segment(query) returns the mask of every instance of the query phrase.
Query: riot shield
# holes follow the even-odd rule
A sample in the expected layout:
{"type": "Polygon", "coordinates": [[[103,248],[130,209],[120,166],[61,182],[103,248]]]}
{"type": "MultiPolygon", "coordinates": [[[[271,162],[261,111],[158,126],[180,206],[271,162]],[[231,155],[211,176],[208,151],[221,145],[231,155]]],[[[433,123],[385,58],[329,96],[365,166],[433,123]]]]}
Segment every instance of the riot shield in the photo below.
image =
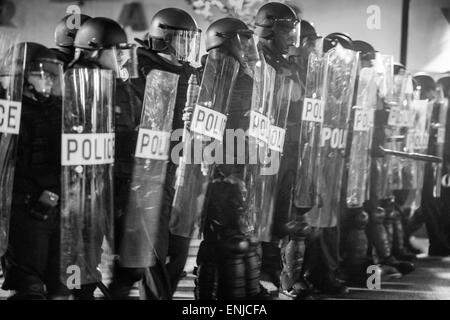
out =
{"type": "Polygon", "coordinates": [[[247,208],[253,215],[252,223],[254,227],[253,235],[260,241],[269,241],[271,236],[271,229],[273,217],[273,210],[265,210],[264,201],[264,189],[266,185],[264,182],[267,177],[263,174],[262,170],[263,161],[269,147],[270,131],[270,118],[268,117],[272,112],[273,108],[276,73],[275,69],[266,62],[261,51],[260,55],[261,61],[261,66],[257,71],[260,76],[260,81],[256,78],[254,82],[253,89],[251,115],[251,119],[248,132],[249,140],[249,150],[251,158],[250,163],[259,163],[253,169],[252,182],[247,183],[250,187],[247,208]]]}
{"type": "Polygon", "coordinates": [[[70,289],[77,288],[81,285],[102,282],[102,275],[107,276],[113,261],[113,227],[114,223],[113,208],[113,172],[115,136],[114,131],[114,77],[112,71],[99,69],[77,68],[66,71],[64,79],[62,145],[61,159],[62,163],[61,176],[62,189],[61,194],[61,232],[60,255],[60,275],[62,280],[70,289]]]}
{"type": "MultiPolygon", "coordinates": [[[[383,97],[383,108],[377,111],[377,126],[379,127],[380,137],[373,148],[379,148],[381,143],[383,150],[390,150],[398,152],[404,151],[406,146],[406,135],[408,128],[413,125],[414,117],[414,112],[411,108],[411,102],[412,95],[410,86],[412,81],[410,75],[396,75],[392,83],[393,87],[389,89],[390,94],[383,97]]],[[[394,190],[398,190],[402,189],[405,179],[412,181],[402,173],[407,162],[403,159],[393,154],[388,154],[383,158],[378,158],[375,160],[379,168],[379,182],[377,186],[378,190],[377,194],[379,199],[386,199],[391,198],[394,194],[394,190]]]]}
{"type": "Polygon", "coordinates": [[[0,31],[0,79],[1,83],[0,90],[0,257],[4,254],[7,248],[9,231],[9,226],[15,163],[17,145],[20,126],[22,93],[26,50],[26,43],[18,44],[18,37],[10,35],[7,31],[0,31]]]}
{"type": "Polygon", "coordinates": [[[167,230],[161,230],[160,226],[167,165],[169,158],[170,140],[179,75],[155,69],[150,72],[147,76],[142,112],[135,151],[133,170],[124,217],[124,225],[121,231],[121,238],[119,251],[121,266],[132,268],[144,268],[155,265],[155,256],[154,251],[161,233],[167,230]]]}
{"type": "Polygon", "coordinates": [[[299,160],[298,164],[294,199],[296,207],[300,208],[309,209],[315,206],[317,201],[316,186],[318,175],[318,161],[320,142],[320,137],[324,114],[324,107],[326,90],[325,81],[326,61],[324,57],[313,53],[309,55],[305,89],[305,96],[303,104],[302,117],[302,126],[299,141],[299,160]]]}
{"type": "MultiPolygon", "coordinates": [[[[411,109],[414,114],[414,120],[408,129],[406,135],[405,152],[410,153],[427,154],[428,150],[430,123],[434,101],[421,100],[415,99],[411,101],[411,109]]],[[[408,208],[416,209],[420,206],[421,200],[425,166],[425,162],[411,159],[402,159],[402,186],[401,190],[402,198],[398,199],[400,204],[408,208]]]]}
{"type": "MultiPolygon", "coordinates": [[[[429,153],[438,157],[444,158],[444,149],[446,130],[449,102],[443,93],[443,88],[439,86],[437,90],[437,99],[433,106],[430,130],[429,153]]],[[[431,166],[434,184],[433,187],[433,197],[438,198],[441,196],[441,182],[443,174],[443,163],[432,163],[431,166]]],[[[424,189],[426,188],[424,184],[424,189]]]]}
{"type": "Polygon", "coordinates": [[[261,184],[260,193],[262,198],[261,203],[261,210],[266,215],[265,232],[260,241],[271,241],[271,230],[274,217],[275,203],[277,196],[278,175],[281,159],[283,152],[287,121],[291,100],[291,96],[293,88],[293,81],[281,73],[277,73],[275,78],[274,91],[272,106],[268,111],[267,115],[270,121],[269,132],[269,140],[264,160],[261,169],[261,184]]]}
{"type": "Polygon", "coordinates": [[[204,158],[204,151],[207,146],[214,143],[222,144],[230,100],[230,94],[235,84],[239,68],[239,61],[218,49],[214,49],[209,52],[202,78],[200,89],[193,113],[189,132],[184,139],[183,149],[182,164],[177,170],[176,189],[171,213],[170,230],[172,234],[190,238],[196,231],[201,231],[202,215],[206,194],[212,171],[212,163],[204,158]]]}
{"type": "Polygon", "coordinates": [[[345,152],[347,136],[347,132],[349,121],[359,57],[357,52],[351,50],[345,49],[339,45],[327,52],[326,57],[327,63],[326,80],[326,97],[325,108],[319,154],[319,178],[317,186],[318,199],[318,203],[308,214],[311,226],[316,227],[332,227],[336,226],[341,203],[341,187],[345,161],[345,152]]]}
{"type": "Polygon", "coordinates": [[[367,200],[368,195],[367,191],[370,165],[370,152],[372,139],[374,112],[377,101],[377,93],[376,76],[374,68],[362,68],[359,73],[359,78],[357,87],[356,104],[352,109],[353,123],[349,158],[348,161],[348,174],[346,190],[346,203],[347,207],[352,208],[362,207],[365,200],[367,200]]]}

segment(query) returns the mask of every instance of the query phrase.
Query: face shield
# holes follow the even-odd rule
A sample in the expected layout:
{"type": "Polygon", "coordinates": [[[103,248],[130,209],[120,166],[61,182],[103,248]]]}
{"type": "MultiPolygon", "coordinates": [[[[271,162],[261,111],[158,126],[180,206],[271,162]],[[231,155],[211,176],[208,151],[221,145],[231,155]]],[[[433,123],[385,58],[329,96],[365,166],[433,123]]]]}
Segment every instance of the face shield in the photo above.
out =
{"type": "Polygon", "coordinates": [[[225,47],[227,48],[240,63],[243,67],[248,68],[250,65],[259,61],[259,55],[256,43],[253,37],[253,31],[246,29],[244,30],[239,30],[235,32],[225,33],[217,33],[217,35],[221,37],[229,40],[229,45],[225,47]]]}
{"type": "Polygon", "coordinates": [[[236,34],[237,41],[241,55],[241,62],[244,66],[248,66],[250,64],[257,62],[259,59],[259,55],[256,43],[253,37],[253,32],[246,30],[240,32],[236,34]]]}
{"type": "Polygon", "coordinates": [[[25,66],[25,58],[27,45],[26,43],[14,44],[12,40],[4,39],[0,36],[0,99],[12,99],[16,100],[20,99],[23,85],[23,74],[25,66]]]}
{"type": "Polygon", "coordinates": [[[323,38],[319,36],[313,36],[311,37],[302,37],[301,41],[301,45],[300,48],[308,53],[315,53],[319,56],[323,51],[323,38]]]}
{"type": "Polygon", "coordinates": [[[197,65],[199,62],[199,58],[201,35],[201,31],[181,30],[173,30],[170,36],[169,45],[172,50],[178,61],[187,62],[193,65],[197,65]]]}
{"type": "Polygon", "coordinates": [[[168,47],[170,53],[174,55],[178,61],[187,62],[193,65],[199,65],[199,57],[201,38],[201,29],[193,30],[181,29],[172,27],[161,23],[159,26],[164,32],[163,38],[159,39],[149,39],[152,43],[153,48],[158,51],[163,51],[168,47]]]}
{"type": "Polygon", "coordinates": [[[124,46],[119,46],[105,49],[101,49],[98,58],[97,62],[104,68],[115,71],[116,77],[125,81],[130,78],[138,78],[137,61],[137,49],[135,45],[122,45],[124,46]]]}
{"type": "Polygon", "coordinates": [[[62,87],[63,67],[62,63],[54,61],[49,61],[43,60],[31,63],[27,66],[26,75],[26,79],[29,85],[31,85],[36,93],[45,98],[54,97],[62,97],[62,87]]]}
{"type": "Polygon", "coordinates": [[[300,37],[301,39],[301,24],[299,20],[283,19],[274,19],[274,30],[280,31],[275,34],[286,34],[287,45],[299,48],[301,44],[300,37]]]}

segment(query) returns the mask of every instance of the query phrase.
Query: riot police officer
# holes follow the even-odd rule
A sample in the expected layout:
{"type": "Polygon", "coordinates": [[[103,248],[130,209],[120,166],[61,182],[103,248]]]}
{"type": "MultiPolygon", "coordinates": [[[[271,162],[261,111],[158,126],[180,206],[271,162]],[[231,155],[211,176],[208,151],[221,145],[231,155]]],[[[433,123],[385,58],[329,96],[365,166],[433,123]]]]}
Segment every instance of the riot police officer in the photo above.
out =
{"type": "MultiPolygon", "coordinates": [[[[85,118],[86,124],[78,126],[84,129],[96,128],[101,123],[102,128],[108,130],[107,134],[112,134],[114,120],[107,115],[114,114],[116,119],[116,124],[115,157],[120,157],[126,150],[120,149],[122,117],[128,118],[128,114],[134,114],[138,117],[142,102],[130,91],[127,80],[135,73],[134,45],[128,43],[125,31],[118,23],[108,18],[98,17],[87,20],[80,28],[74,38],[75,56],[65,76],[72,80],[67,85],[76,86],[67,92],[75,96],[66,96],[67,112],[76,113],[78,109],[72,110],[71,99],[75,102],[79,101],[88,108],[105,108],[102,110],[86,110],[88,114],[102,113],[102,120],[95,118],[90,125],[89,120],[85,118]],[[100,100],[95,103],[91,102],[96,99],[100,100]]],[[[110,247],[114,247],[113,238],[113,212],[111,204],[113,200],[113,183],[112,168],[110,163],[103,163],[99,172],[105,173],[91,179],[103,181],[94,192],[91,188],[85,192],[90,193],[89,201],[94,201],[100,206],[93,211],[83,205],[83,217],[96,216],[103,228],[90,228],[88,219],[81,221],[87,231],[85,238],[94,239],[93,243],[89,242],[86,246],[90,252],[77,252],[79,246],[75,243],[71,243],[69,239],[78,240],[70,236],[77,227],[70,225],[70,214],[78,215],[82,214],[68,206],[67,210],[68,221],[62,225],[62,231],[69,236],[63,237],[62,242],[67,250],[61,253],[65,257],[62,261],[63,266],[72,259],[76,259],[76,253],[91,257],[81,262],[89,277],[82,283],[81,290],[76,291],[80,299],[93,299],[94,291],[98,285],[105,294],[109,294],[101,282],[101,275],[96,271],[102,259],[102,243],[105,236],[110,247]]],[[[77,193],[83,188],[83,183],[80,188],[74,187],[77,193]]],[[[67,118],[78,119],[78,115],[67,118]]]]}
{"type": "MultiPolygon", "coordinates": [[[[329,143],[321,142],[321,156],[319,160],[319,175],[318,194],[321,204],[316,204],[307,214],[312,231],[307,235],[304,266],[305,270],[305,278],[317,289],[322,293],[329,294],[340,294],[347,293],[348,289],[339,281],[337,274],[339,263],[339,250],[338,243],[341,197],[341,183],[343,176],[346,143],[344,139],[341,143],[333,146],[329,143]]],[[[349,115],[349,107],[352,101],[355,77],[353,78],[356,73],[355,56],[353,52],[353,42],[349,35],[339,32],[328,34],[323,40],[323,53],[328,54],[341,50],[341,54],[348,56],[348,63],[340,61],[333,65],[325,65],[329,73],[340,72],[336,66],[338,64],[347,70],[347,87],[336,88],[336,83],[330,82],[329,78],[325,79],[327,87],[325,102],[324,121],[321,134],[324,142],[325,130],[337,130],[341,132],[346,132],[349,115]],[[338,94],[340,101],[338,106],[332,96],[338,94]],[[327,119],[326,113],[332,113],[334,108],[335,116],[327,119]]],[[[347,135],[343,133],[344,138],[347,135]]]]}
{"type": "Polygon", "coordinates": [[[282,179],[291,179],[293,184],[290,196],[293,202],[288,224],[289,228],[289,235],[282,243],[282,253],[283,269],[281,275],[281,287],[284,294],[297,299],[307,298],[312,291],[312,286],[304,278],[303,265],[305,249],[305,240],[310,228],[305,218],[305,213],[313,207],[314,200],[310,193],[305,194],[304,190],[311,190],[311,186],[317,184],[317,171],[311,163],[316,163],[318,154],[314,154],[314,150],[318,150],[317,138],[320,133],[320,124],[308,123],[307,119],[302,119],[301,115],[306,94],[308,63],[310,55],[314,55],[314,59],[321,56],[321,49],[322,37],[318,35],[312,23],[302,19],[301,26],[300,48],[290,47],[289,61],[294,65],[300,79],[301,93],[301,100],[292,99],[290,108],[288,134],[288,150],[285,155],[290,159],[282,158],[282,168],[290,167],[282,179]],[[295,181],[292,179],[297,168],[295,181]],[[298,161],[301,154],[303,161],[298,161]],[[316,127],[311,130],[312,126],[316,127]],[[307,152],[308,156],[304,156],[307,152]]]}
{"type": "Polygon", "coordinates": [[[16,292],[10,299],[45,299],[67,294],[67,290],[59,279],[59,230],[60,162],[61,112],[62,61],[58,59],[55,53],[42,45],[30,42],[26,44],[25,72],[22,103],[22,110],[17,159],[14,179],[9,247],[3,259],[5,278],[3,289],[16,292]]]}
{"type": "Polygon", "coordinates": [[[52,49],[56,54],[59,59],[65,63],[65,67],[72,61],[74,57],[75,51],[73,44],[76,34],[81,25],[85,22],[90,18],[88,15],[80,14],[78,16],[74,15],[68,15],[61,19],[56,26],[55,30],[54,39],[56,48],[52,49]]]}
{"type": "MultiPolygon", "coordinates": [[[[287,129],[284,155],[276,154],[281,160],[279,171],[277,174],[265,177],[268,185],[272,185],[273,189],[263,196],[265,202],[262,206],[268,215],[273,213],[273,223],[270,242],[262,242],[262,260],[261,279],[273,283],[278,287],[280,283],[281,261],[279,242],[287,235],[286,224],[291,211],[291,189],[294,181],[296,165],[297,149],[298,143],[295,138],[295,127],[299,121],[298,109],[289,109],[291,96],[283,103],[278,103],[276,107],[278,112],[285,114],[289,113],[288,118],[292,126],[287,129]]],[[[281,3],[269,2],[261,7],[257,13],[255,23],[255,32],[259,39],[258,48],[267,62],[276,71],[276,76],[274,97],[283,95],[280,88],[288,88],[283,84],[292,81],[296,88],[293,92],[299,93],[300,80],[295,69],[284,56],[292,46],[298,47],[300,39],[300,21],[295,12],[291,7],[281,3]]],[[[273,125],[285,128],[289,124],[281,119],[273,125]]],[[[266,226],[269,230],[272,226],[266,226]]],[[[297,96],[295,100],[300,100],[297,96]]]]}
{"type": "MultiPolygon", "coordinates": [[[[125,298],[134,283],[143,279],[142,299],[170,299],[175,290],[184,268],[188,253],[190,238],[185,235],[180,235],[169,231],[169,225],[171,209],[174,193],[176,165],[170,161],[167,165],[161,209],[157,214],[156,223],[145,219],[140,227],[145,229],[152,228],[152,224],[158,227],[151,232],[156,234],[156,240],[152,243],[142,244],[147,240],[134,238],[132,234],[123,231],[128,219],[132,219],[133,213],[127,212],[127,198],[132,178],[134,151],[134,145],[129,141],[136,141],[136,134],[135,130],[139,123],[141,113],[139,109],[126,109],[122,108],[116,122],[117,132],[116,183],[116,211],[119,217],[118,228],[118,245],[123,248],[136,246],[139,242],[146,252],[138,252],[136,257],[129,259],[122,259],[117,266],[114,280],[110,287],[115,298],[125,298]],[[143,257],[147,257],[157,263],[142,263],[143,257]],[[170,262],[166,265],[167,256],[170,262]]],[[[192,64],[196,64],[198,59],[201,31],[193,17],[183,10],[175,8],[167,8],[161,10],[154,15],[151,22],[149,31],[144,40],[136,40],[142,45],[137,49],[138,63],[138,78],[131,81],[130,90],[139,99],[143,102],[146,91],[146,77],[154,70],[162,71],[179,76],[177,87],[175,104],[171,126],[173,130],[183,128],[182,114],[185,106],[189,77],[198,72],[192,64]]],[[[171,144],[172,148],[178,141],[174,141],[171,144]]]]}
{"type": "MultiPolygon", "coordinates": [[[[259,283],[260,263],[257,232],[252,218],[259,206],[255,197],[256,182],[259,178],[259,165],[238,161],[239,155],[233,154],[237,143],[226,134],[223,139],[225,159],[232,153],[233,163],[226,162],[216,163],[212,165],[204,212],[202,228],[204,239],[200,246],[197,260],[196,299],[258,299],[267,298],[259,283]]],[[[258,70],[257,65],[262,65],[253,38],[253,33],[242,21],[232,18],[224,18],[213,22],[206,32],[206,46],[209,54],[206,64],[199,96],[198,104],[204,105],[227,115],[226,128],[234,133],[246,131],[250,126],[251,113],[264,109],[257,103],[262,99],[253,95],[258,70]]],[[[245,139],[245,143],[250,149],[253,139],[250,135],[245,139]]],[[[263,95],[262,85],[256,93],[263,95]]],[[[245,155],[245,159],[249,159],[250,150],[245,155]]]]}

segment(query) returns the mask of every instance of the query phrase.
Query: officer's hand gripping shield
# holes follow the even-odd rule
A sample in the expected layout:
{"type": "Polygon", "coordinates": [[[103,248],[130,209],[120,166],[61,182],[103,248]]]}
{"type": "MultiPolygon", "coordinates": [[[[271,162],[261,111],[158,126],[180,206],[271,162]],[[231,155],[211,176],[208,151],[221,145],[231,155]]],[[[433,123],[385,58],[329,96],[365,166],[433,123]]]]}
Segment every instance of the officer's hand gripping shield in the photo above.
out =
{"type": "Polygon", "coordinates": [[[62,189],[61,198],[61,217],[60,272],[61,280],[71,289],[79,288],[80,285],[102,282],[102,275],[109,276],[113,260],[113,232],[114,220],[113,197],[113,171],[115,138],[114,131],[114,87],[115,83],[112,71],[100,69],[76,68],[66,71],[64,78],[62,141],[62,150],[61,159],[62,163],[61,176],[62,189]]]}

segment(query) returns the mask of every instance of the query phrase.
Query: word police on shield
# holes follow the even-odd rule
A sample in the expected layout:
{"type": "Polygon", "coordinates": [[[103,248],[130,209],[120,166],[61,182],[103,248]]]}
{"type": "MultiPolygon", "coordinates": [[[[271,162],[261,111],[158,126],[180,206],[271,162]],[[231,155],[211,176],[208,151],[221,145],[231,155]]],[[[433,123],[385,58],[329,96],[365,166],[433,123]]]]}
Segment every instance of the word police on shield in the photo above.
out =
{"type": "Polygon", "coordinates": [[[415,113],[413,110],[403,110],[398,107],[391,107],[389,114],[388,121],[388,125],[396,127],[412,127],[414,123],[415,113]]]}
{"type": "Polygon", "coordinates": [[[209,108],[198,105],[196,105],[192,118],[191,131],[211,138],[216,139],[222,142],[227,120],[227,116],[219,112],[213,110],[209,108]]]}
{"type": "Polygon", "coordinates": [[[21,109],[21,102],[12,101],[0,99],[0,132],[10,134],[19,134],[20,125],[21,109]]]}
{"type": "Polygon", "coordinates": [[[429,135],[427,132],[425,132],[418,130],[412,130],[408,133],[407,137],[406,146],[408,150],[422,149],[426,149],[428,147],[429,135]]]}
{"type": "Polygon", "coordinates": [[[63,166],[82,165],[91,165],[110,164],[114,162],[114,151],[115,137],[114,133],[88,133],[84,134],[62,134],[62,149],[61,160],[63,166]]]}
{"type": "Polygon", "coordinates": [[[266,143],[268,142],[269,134],[269,126],[270,122],[269,118],[259,113],[252,110],[250,113],[250,122],[248,135],[262,141],[266,143]]]}
{"type": "Polygon", "coordinates": [[[269,149],[282,153],[285,139],[285,129],[275,126],[271,125],[270,128],[269,149]]]}
{"type": "Polygon", "coordinates": [[[324,147],[328,145],[332,149],[345,149],[346,145],[346,140],[347,134],[346,130],[339,128],[334,128],[324,127],[322,128],[321,139],[321,147],[324,147]]]}
{"type": "Polygon", "coordinates": [[[158,131],[149,129],[145,129],[141,128],[139,130],[137,143],[136,147],[135,156],[139,158],[161,160],[168,160],[170,136],[170,132],[158,131]]]}
{"type": "Polygon", "coordinates": [[[322,100],[316,99],[305,98],[304,101],[302,115],[302,121],[307,121],[323,123],[324,111],[324,104],[322,100]]]}
{"type": "Polygon", "coordinates": [[[445,133],[445,128],[438,128],[437,135],[437,143],[443,144],[444,142],[445,144],[445,137],[446,131],[445,133]]]}
{"type": "MultiPolygon", "coordinates": [[[[373,124],[373,113],[365,110],[355,110],[354,125],[353,129],[355,130],[353,131],[369,131],[373,124]]],[[[357,108],[359,107],[354,107],[357,108]]]]}

